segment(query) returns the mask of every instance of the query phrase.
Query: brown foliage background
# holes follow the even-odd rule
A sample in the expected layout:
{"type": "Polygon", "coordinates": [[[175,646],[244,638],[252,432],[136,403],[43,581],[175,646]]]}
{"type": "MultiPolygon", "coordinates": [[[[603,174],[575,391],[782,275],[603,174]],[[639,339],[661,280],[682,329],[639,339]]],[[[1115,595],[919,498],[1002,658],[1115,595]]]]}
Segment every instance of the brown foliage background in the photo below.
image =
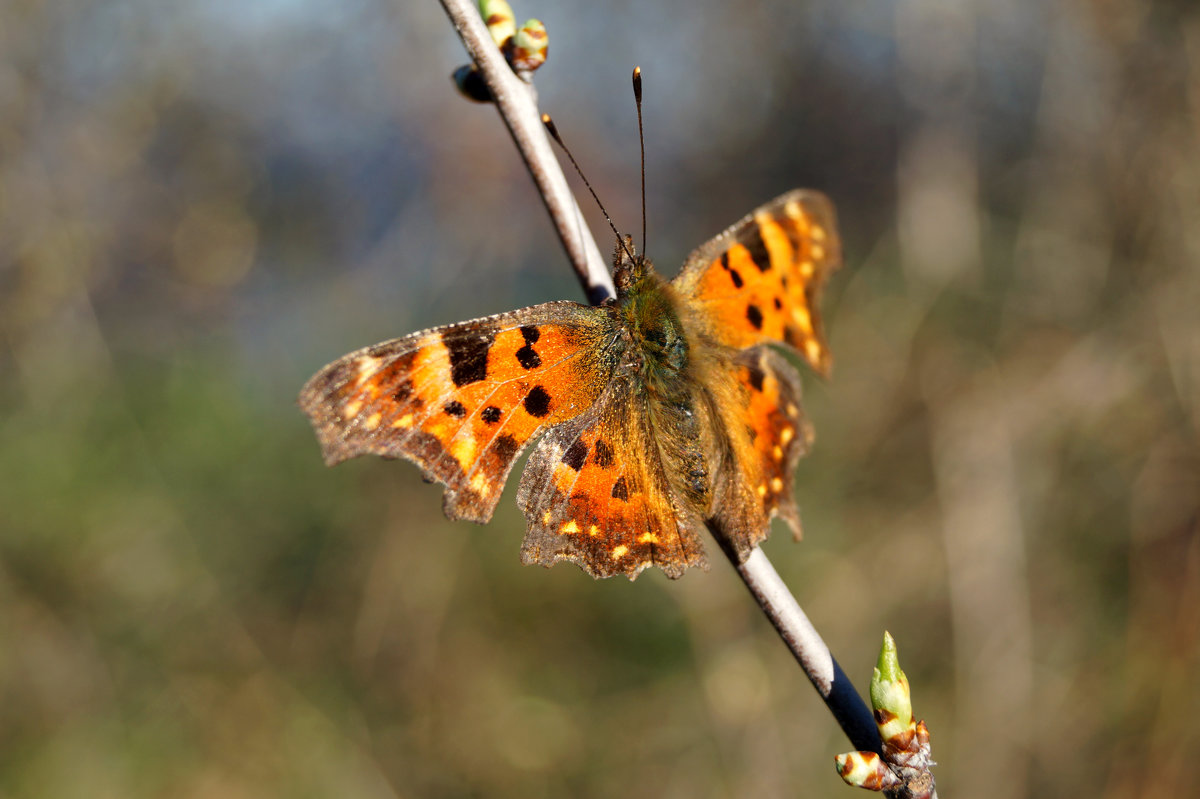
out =
{"type": "MultiPolygon", "coordinates": [[[[730,570],[596,584],[568,565],[545,571],[518,565],[522,524],[510,496],[488,529],[443,521],[438,487],[423,485],[411,465],[370,461],[325,470],[293,397],[307,375],[343,352],[417,328],[580,294],[495,111],[458,99],[446,76],[465,58],[436,3],[374,0],[0,0],[0,796],[848,796],[831,764],[846,742],[730,570]]],[[[1182,796],[1194,785],[1200,655],[1200,18],[1183,2],[750,2],[572,3],[516,7],[547,22],[551,59],[537,77],[542,98],[623,228],[638,227],[636,126],[627,78],[634,63],[646,71],[650,252],[667,273],[697,244],[763,201],[796,185],[824,189],[839,205],[848,259],[829,296],[835,380],[806,382],[819,443],[796,484],[808,532],[797,546],[778,533],[766,549],[861,689],[885,628],[894,633],[934,744],[943,796],[1182,796]]]]}

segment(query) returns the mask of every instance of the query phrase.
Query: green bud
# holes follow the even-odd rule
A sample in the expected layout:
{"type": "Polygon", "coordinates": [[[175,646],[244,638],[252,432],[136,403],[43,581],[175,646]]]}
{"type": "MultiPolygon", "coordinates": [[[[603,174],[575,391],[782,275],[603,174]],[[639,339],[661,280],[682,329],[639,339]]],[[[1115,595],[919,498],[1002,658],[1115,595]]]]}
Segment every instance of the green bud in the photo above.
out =
{"type": "Polygon", "coordinates": [[[877,711],[876,718],[881,721],[881,733],[886,740],[889,736],[884,729],[884,721],[890,726],[893,721],[898,726],[896,731],[906,730],[912,724],[912,711],[910,685],[899,665],[896,644],[890,633],[885,632],[883,644],[870,686],[870,695],[873,708],[877,711]],[[880,719],[879,710],[887,711],[894,719],[880,719]]]}
{"type": "Polygon", "coordinates": [[[548,36],[545,26],[539,19],[529,19],[517,31],[514,38],[510,62],[513,69],[519,72],[535,70],[545,62],[548,48],[548,36]]]}
{"type": "Polygon", "coordinates": [[[874,791],[888,790],[898,785],[901,781],[885,764],[878,754],[871,752],[851,752],[851,753],[836,755],[835,760],[839,774],[847,784],[874,791]]]}
{"type": "Polygon", "coordinates": [[[515,16],[511,7],[506,0],[478,0],[479,10],[496,45],[503,47],[508,40],[515,34],[515,16]]]}

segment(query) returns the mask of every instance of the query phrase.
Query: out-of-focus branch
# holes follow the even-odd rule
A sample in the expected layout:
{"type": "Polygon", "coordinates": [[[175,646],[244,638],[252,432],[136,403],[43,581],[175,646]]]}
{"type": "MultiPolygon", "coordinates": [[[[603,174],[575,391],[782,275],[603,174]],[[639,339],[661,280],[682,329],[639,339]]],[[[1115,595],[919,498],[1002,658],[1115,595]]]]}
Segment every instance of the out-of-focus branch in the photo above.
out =
{"type": "MultiPolygon", "coordinates": [[[[611,280],[546,138],[530,85],[518,78],[491,39],[478,13],[468,0],[441,0],[470,55],[474,59],[518,148],[526,162],[590,302],[596,302],[614,294],[611,280]]],[[[793,596],[761,549],[755,549],[743,563],[722,543],[723,550],[854,746],[859,750],[881,752],[881,740],[872,715],[793,596]]],[[[724,539],[719,533],[715,533],[718,543],[724,539]]]]}

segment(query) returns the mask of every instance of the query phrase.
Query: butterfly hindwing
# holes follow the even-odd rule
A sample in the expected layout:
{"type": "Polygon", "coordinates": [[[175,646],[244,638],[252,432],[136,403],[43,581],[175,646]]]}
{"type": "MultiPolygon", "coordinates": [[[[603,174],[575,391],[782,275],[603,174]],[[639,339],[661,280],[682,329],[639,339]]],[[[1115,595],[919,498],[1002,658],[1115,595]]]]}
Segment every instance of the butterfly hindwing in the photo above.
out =
{"type": "Polygon", "coordinates": [[[818,373],[827,374],[831,362],[817,303],[820,290],[830,274],[840,266],[840,242],[836,230],[833,206],[823,194],[797,189],[766,204],[694,252],[672,284],[693,310],[704,335],[727,346],[741,349],[765,341],[781,341],[795,348],[818,373]]]}
{"type": "Polygon", "coordinates": [[[420,466],[426,477],[446,485],[445,508],[448,517],[487,522],[491,517],[512,464],[530,439],[543,429],[567,421],[590,408],[608,382],[613,366],[607,359],[603,344],[611,335],[611,318],[605,310],[566,302],[553,302],[491,317],[431,329],[355,351],[325,367],[303,388],[299,403],[312,422],[328,464],[365,454],[407,458],[420,466]]]}
{"type": "Polygon", "coordinates": [[[717,405],[729,444],[728,460],[722,466],[716,489],[712,523],[729,541],[742,559],[768,535],[772,517],[779,516],[788,524],[797,538],[800,534],[799,515],[791,495],[794,465],[812,443],[812,430],[802,411],[800,377],[795,368],[780,354],[765,346],[756,346],[740,352],[726,367],[726,375],[711,382],[723,386],[730,397],[717,405]]]}
{"type": "Polygon", "coordinates": [[[702,544],[695,530],[699,519],[685,517],[683,507],[673,499],[671,486],[650,421],[652,417],[646,397],[629,380],[617,379],[591,412],[553,430],[541,440],[527,464],[517,498],[527,518],[528,529],[522,549],[522,561],[549,566],[561,560],[573,561],[597,578],[623,573],[632,578],[647,566],[658,566],[670,577],[680,577],[688,566],[706,567],[702,544]]]}

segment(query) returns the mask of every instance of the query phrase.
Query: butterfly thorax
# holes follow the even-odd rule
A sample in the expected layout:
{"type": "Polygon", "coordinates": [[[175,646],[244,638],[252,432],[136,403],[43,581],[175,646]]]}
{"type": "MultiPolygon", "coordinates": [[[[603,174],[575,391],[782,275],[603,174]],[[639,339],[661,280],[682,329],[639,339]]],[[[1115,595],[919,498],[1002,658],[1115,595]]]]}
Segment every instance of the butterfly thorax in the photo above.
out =
{"type": "Polygon", "coordinates": [[[677,402],[687,395],[686,375],[689,359],[689,345],[671,289],[644,257],[636,257],[625,271],[625,263],[619,264],[617,276],[618,296],[616,304],[620,321],[629,336],[631,353],[634,357],[633,368],[649,393],[660,401],[677,402]]]}
{"type": "Polygon", "coordinates": [[[666,477],[674,484],[677,496],[686,502],[691,513],[702,514],[709,505],[710,469],[703,452],[703,435],[697,415],[695,386],[692,371],[692,348],[679,311],[679,301],[670,285],[655,271],[648,259],[641,256],[618,257],[614,280],[618,290],[616,305],[619,322],[628,336],[628,363],[638,391],[644,395],[649,407],[648,415],[659,450],[659,457],[670,464],[666,477]]]}

